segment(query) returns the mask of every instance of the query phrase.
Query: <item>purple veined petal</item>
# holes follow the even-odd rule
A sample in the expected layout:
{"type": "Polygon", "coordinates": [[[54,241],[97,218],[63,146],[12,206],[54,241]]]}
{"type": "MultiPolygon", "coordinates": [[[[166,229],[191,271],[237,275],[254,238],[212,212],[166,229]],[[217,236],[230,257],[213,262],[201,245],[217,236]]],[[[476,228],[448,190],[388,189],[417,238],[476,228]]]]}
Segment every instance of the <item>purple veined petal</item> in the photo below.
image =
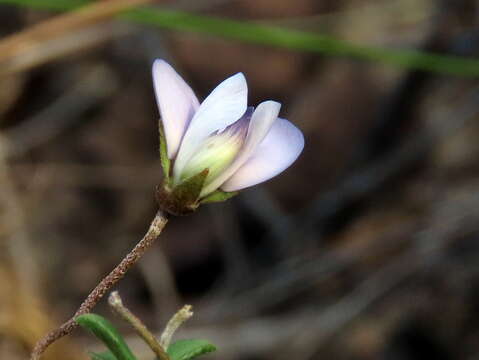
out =
{"type": "Polygon", "coordinates": [[[202,143],[208,136],[214,132],[225,128],[241,118],[247,109],[247,85],[245,77],[241,72],[228,78],[218,85],[202,103],[195,114],[183,138],[174,166],[173,172],[175,181],[178,181],[182,171],[187,162],[202,143]]]}
{"type": "Polygon", "coordinates": [[[183,136],[192,118],[199,106],[199,102],[193,91],[177,72],[166,62],[160,58],[154,61],[152,70],[155,93],[164,129],[167,144],[168,156],[170,159],[174,157],[178,150],[183,136]]]}
{"type": "Polygon", "coordinates": [[[288,120],[278,118],[274,123],[270,131],[252,155],[221,187],[222,190],[228,192],[240,190],[268,180],[279,174],[287,168],[298,158],[304,147],[304,138],[302,132],[288,120]]]}
{"type": "Polygon", "coordinates": [[[267,135],[278,116],[281,107],[280,103],[273,101],[265,101],[258,105],[258,106],[254,111],[249,124],[248,134],[242,149],[232,164],[215,179],[203,189],[201,195],[204,196],[210,193],[218,188],[236,172],[251,156],[259,145],[267,135]]]}

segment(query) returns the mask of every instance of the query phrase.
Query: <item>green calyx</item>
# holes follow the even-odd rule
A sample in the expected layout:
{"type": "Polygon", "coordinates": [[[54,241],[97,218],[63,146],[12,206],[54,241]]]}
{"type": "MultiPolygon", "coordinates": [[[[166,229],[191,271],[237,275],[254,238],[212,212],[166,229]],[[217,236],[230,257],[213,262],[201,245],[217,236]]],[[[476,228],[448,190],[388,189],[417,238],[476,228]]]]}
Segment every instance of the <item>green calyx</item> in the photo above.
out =
{"type": "Polygon", "coordinates": [[[156,188],[156,199],[161,209],[170,214],[178,216],[188,215],[196,210],[200,204],[209,203],[221,202],[233,197],[239,193],[235,192],[225,192],[217,190],[203,198],[200,197],[201,191],[204,185],[206,177],[208,176],[208,169],[206,169],[201,172],[187,179],[178,185],[172,187],[169,183],[165,181],[156,188]]]}
{"type": "Polygon", "coordinates": [[[164,182],[156,188],[156,198],[160,208],[170,214],[178,216],[187,215],[193,212],[198,208],[200,204],[212,203],[225,201],[237,195],[239,192],[224,192],[220,190],[217,190],[203,198],[200,198],[200,194],[206,178],[208,174],[208,169],[205,170],[196,175],[189,178],[173,188],[166,182],[164,182]]]}
{"type": "Polygon", "coordinates": [[[178,184],[175,184],[171,175],[171,162],[168,157],[166,141],[162,124],[160,120],[159,126],[160,132],[160,160],[164,175],[163,182],[156,188],[156,199],[161,209],[170,214],[178,216],[186,215],[193,212],[203,203],[211,203],[224,201],[236,195],[238,192],[225,192],[217,190],[205,196],[200,195],[206,184],[206,180],[211,173],[210,168],[206,168],[186,178],[178,184]]]}
{"type": "Polygon", "coordinates": [[[239,193],[237,192],[226,192],[219,190],[217,190],[203,198],[199,201],[203,204],[207,203],[211,203],[222,202],[227,200],[237,195],[239,193]]]}
{"type": "Polygon", "coordinates": [[[157,187],[156,194],[156,198],[161,209],[173,215],[181,216],[182,215],[186,215],[196,210],[200,203],[199,200],[200,194],[209,171],[206,169],[201,172],[189,178],[172,188],[166,180],[161,185],[157,187]]]}

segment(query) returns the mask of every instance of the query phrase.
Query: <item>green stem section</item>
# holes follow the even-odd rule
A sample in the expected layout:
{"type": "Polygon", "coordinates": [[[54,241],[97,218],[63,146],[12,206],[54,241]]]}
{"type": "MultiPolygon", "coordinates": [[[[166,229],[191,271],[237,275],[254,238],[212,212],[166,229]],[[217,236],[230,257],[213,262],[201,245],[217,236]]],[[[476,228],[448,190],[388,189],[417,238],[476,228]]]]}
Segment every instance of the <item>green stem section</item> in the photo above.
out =
{"type": "MultiPolygon", "coordinates": [[[[329,36],[314,33],[255,23],[194,14],[186,12],[149,7],[143,7],[128,11],[119,17],[139,23],[160,27],[173,30],[200,33],[251,43],[334,56],[347,57],[376,62],[400,67],[468,77],[479,77],[479,60],[454,56],[446,56],[437,54],[405,49],[389,49],[378,47],[358,45],[329,36]]],[[[54,11],[63,11],[72,10],[90,2],[83,0],[0,0],[0,3],[7,3],[54,11]]]]}

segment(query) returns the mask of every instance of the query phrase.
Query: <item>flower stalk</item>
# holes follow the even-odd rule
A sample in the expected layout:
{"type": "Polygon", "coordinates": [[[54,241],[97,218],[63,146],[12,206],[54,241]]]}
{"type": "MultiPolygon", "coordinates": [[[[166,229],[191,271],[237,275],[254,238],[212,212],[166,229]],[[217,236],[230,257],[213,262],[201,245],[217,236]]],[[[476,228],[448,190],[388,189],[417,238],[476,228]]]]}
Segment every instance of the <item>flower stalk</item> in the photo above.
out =
{"type": "MultiPolygon", "coordinates": [[[[201,104],[191,88],[171,66],[163,60],[157,59],[153,65],[153,81],[161,118],[160,131],[160,157],[164,175],[163,183],[156,188],[156,199],[160,208],[144,237],[122,261],[93,290],[84,301],[72,318],[40,340],[33,349],[30,360],[39,360],[42,354],[53,342],[70,333],[78,326],[76,317],[89,313],[99,301],[126,273],[141,257],[158,237],[168,220],[165,214],[186,215],[196,210],[201,203],[219,202],[236,195],[237,191],[271,179],[286,169],[297,159],[304,147],[304,137],[300,130],[287,120],[278,117],[281,104],[270,100],[262,102],[255,108],[246,106],[248,89],[245,77],[241,72],[231,76],[218,85],[201,104]]],[[[187,306],[178,312],[168,325],[157,349],[166,348],[176,328],[193,314],[187,306]]],[[[145,327],[122,309],[122,314],[145,331],[145,327]]],[[[121,299],[113,297],[113,305],[122,308],[121,299]]],[[[168,360],[168,355],[163,351],[162,356],[158,355],[161,360],[168,360]]]]}
{"type": "Polygon", "coordinates": [[[122,279],[131,267],[138,262],[138,261],[151,246],[161,233],[168,221],[168,219],[164,212],[158,211],[153,220],[146,234],[118,265],[105,277],[98,284],[82,303],[74,316],[58,328],[50,332],[43,338],[37,342],[31,354],[30,360],[39,360],[47,348],[53,343],[63,337],[71,333],[78,325],[75,320],[78,316],[89,313],[102,298],[118,281],[122,279]]]}

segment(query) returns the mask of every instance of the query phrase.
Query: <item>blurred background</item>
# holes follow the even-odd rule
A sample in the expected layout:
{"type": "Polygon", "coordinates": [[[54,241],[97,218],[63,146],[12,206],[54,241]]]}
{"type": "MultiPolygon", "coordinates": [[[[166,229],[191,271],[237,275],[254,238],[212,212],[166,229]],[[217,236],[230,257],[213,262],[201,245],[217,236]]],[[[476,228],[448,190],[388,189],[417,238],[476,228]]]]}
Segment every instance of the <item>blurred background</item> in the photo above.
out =
{"type": "MultiPolygon", "coordinates": [[[[185,303],[193,304],[195,315],[178,333],[178,338],[197,337],[208,339],[220,349],[207,358],[229,360],[388,359],[479,359],[479,81],[472,77],[456,76],[337,56],[333,57],[264,45],[256,45],[194,32],[180,32],[113,19],[113,13],[71,22],[56,22],[56,12],[0,3],[0,359],[25,359],[36,340],[71,316],[95,284],[110,271],[143,235],[155,213],[154,188],[161,178],[158,150],[157,112],[150,71],[153,58],[162,57],[172,64],[202,99],[225,77],[242,70],[248,79],[250,105],[271,98],[283,103],[282,113],[305,133],[306,147],[300,159],[280,177],[248,190],[228,202],[204,206],[192,216],[172,219],[156,244],[117,287],[125,303],[157,333],[173,313],[185,303]]],[[[472,0],[181,0],[156,2],[147,5],[328,35],[354,43],[389,48],[404,48],[476,58],[479,50],[479,4],[472,0]]],[[[86,349],[100,348],[98,341],[79,330],[47,351],[45,360],[87,359],[86,349]]],[[[120,327],[134,350],[144,360],[152,355],[127,326],[113,316],[104,301],[94,309],[120,327]]]]}

